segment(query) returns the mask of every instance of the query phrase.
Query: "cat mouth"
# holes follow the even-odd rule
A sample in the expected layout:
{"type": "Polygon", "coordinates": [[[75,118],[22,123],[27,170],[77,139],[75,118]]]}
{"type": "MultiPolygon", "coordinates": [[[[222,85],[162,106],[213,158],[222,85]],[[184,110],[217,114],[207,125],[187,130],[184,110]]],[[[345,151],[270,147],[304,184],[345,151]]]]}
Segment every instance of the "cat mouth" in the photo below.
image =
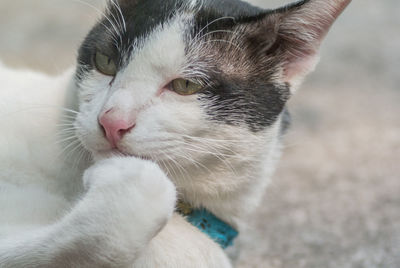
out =
{"type": "Polygon", "coordinates": [[[116,147],[118,148],[114,148],[107,150],[101,150],[96,153],[104,158],[118,157],[133,157],[145,160],[153,160],[151,157],[143,155],[137,154],[131,152],[127,152],[121,148],[116,147]]]}
{"type": "Polygon", "coordinates": [[[133,157],[141,159],[151,161],[149,160],[154,160],[151,157],[147,156],[140,155],[136,154],[126,153],[121,152],[122,155],[126,157],[133,157]]]}

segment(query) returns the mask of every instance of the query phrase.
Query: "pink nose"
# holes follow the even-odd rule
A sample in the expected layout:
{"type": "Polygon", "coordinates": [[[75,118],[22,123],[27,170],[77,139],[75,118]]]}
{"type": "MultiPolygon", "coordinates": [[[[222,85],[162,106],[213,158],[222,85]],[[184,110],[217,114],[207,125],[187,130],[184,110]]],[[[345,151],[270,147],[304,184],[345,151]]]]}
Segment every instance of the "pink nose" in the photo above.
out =
{"type": "Polygon", "coordinates": [[[101,126],[102,126],[105,132],[107,140],[108,140],[113,147],[113,148],[117,147],[118,142],[122,139],[124,135],[134,128],[135,124],[133,120],[131,121],[124,118],[116,113],[113,112],[113,110],[109,110],[100,117],[99,122],[101,126]]]}

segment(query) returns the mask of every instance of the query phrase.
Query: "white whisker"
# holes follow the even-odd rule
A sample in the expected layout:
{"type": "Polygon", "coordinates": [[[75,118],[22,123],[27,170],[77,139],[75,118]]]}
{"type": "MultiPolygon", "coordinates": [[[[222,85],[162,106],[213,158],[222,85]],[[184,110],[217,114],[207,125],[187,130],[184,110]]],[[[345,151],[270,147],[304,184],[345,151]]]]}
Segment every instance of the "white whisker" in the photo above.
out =
{"type": "Polygon", "coordinates": [[[235,20],[235,18],[233,17],[223,16],[225,17],[221,17],[216,19],[212,21],[206,25],[198,32],[194,38],[196,40],[200,34],[202,34],[203,31],[213,24],[217,22],[222,20],[229,19],[235,20]]]}

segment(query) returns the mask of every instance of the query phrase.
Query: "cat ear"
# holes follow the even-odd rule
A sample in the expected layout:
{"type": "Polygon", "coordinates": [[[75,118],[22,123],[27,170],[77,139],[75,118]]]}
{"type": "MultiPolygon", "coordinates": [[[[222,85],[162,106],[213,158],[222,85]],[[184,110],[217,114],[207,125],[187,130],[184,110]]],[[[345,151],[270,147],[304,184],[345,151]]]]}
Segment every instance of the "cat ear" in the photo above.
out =
{"type": "Polygon", "coordinates": [[[282,63],[282,79],[294,87],[296,87],[309,72],[313,70],[318,60],[318,50],[323,39],[336,19],[352,0],[304,0],[270,12],[263,18],[263,23],[258,22],[258,28],[263,25],[268,28],[262,30],[265,37],[268,41],[264,41],[268,48],[260,49],[279,57],[278,61],[282,63]],[[273,36],[273,42],[271,42],[271,36],[273,36]]]}
{"type": "Polygon", "coordinates": [[[284,81],[294,85],[294,86],[302,80],[306,74],[313,70],[318,60],[318,50],[323,39],[336,19],[350,2],[352,0],[310,0],[306,1],[302,1],[277,11],[282,16],[279,23],[278,29],[278,39],[282,44],[286,51],[284,52],[285,62],[283,73],[284,81]]]}

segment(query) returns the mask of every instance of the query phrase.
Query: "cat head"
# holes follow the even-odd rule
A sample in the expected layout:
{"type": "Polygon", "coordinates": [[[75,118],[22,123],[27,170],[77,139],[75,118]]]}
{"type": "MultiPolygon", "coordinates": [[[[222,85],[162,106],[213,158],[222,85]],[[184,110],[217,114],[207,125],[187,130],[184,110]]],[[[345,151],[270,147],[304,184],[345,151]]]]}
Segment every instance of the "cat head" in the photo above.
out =
{"type": "Polygon", "coordinates": [[[351,0],[314,0],[302,1],[274,10],[264,10],[238,0],[111,0],[104,16],[91,31],[80,48],[76,81],[79,99],[79,114],[76,120],[77,133],[83,145],[96,156],[116,152],[161,161],[173,161],[178,168],[187,164],[202,165],[208,157],[220,158],[231,154],[246,155],[250,151],[268,151],[268,142],[278,137],[282,115],[286,102],[304,77],[314,68],[320,43],[334,21],[351,0]],[[248,148],[252,141],[257,143],[257,148],[248,148]]]}

